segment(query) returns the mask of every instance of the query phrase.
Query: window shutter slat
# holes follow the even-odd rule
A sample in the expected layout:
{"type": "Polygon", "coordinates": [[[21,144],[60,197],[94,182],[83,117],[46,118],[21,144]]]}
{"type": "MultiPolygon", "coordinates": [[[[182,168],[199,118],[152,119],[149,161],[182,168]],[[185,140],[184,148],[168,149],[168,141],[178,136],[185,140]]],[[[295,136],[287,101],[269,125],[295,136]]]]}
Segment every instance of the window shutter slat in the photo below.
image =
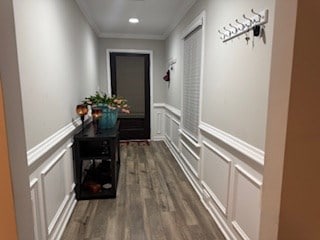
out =
{"type": "Polygon", "coordinates": [[[198,139],[199,112],[200,98],[200,88],[201,66],[202,35],[202,27],[200,26],[193,31],[184,38],[184,55],[183,88],[183,103],[182,112],[183,116],[182,121],[182,129],[195,139],[198,139]]]}

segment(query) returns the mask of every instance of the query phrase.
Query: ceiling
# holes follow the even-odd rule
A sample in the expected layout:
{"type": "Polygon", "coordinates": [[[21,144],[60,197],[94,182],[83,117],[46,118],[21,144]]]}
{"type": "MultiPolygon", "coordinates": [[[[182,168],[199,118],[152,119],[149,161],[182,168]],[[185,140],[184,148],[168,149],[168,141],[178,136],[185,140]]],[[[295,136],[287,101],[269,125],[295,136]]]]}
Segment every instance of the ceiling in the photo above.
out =
{"type": "Polygon", "coordinates": [[[165,39],[170,31],[172,31],[182,18],[196,1],[197,0],[76,0],[81,10],[99,37],[116,38],[165,39]],[[132,17],[139,18],[140,23],[136,24],[131,24],[127,21],[132,17]]]}

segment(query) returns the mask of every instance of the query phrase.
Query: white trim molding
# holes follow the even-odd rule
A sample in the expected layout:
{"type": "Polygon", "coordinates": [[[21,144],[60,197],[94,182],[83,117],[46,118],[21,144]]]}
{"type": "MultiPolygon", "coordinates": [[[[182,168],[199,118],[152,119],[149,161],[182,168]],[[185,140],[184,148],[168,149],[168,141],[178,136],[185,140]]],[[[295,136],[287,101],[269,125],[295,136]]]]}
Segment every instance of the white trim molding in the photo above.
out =
{"type": "Polygon", "coordinates": [[[264,160],[265,156],[264,151],[261,150],[247,143],[242,140],[231,135],[206,123],[202,122],[201,122],[199,126],[200,130],[201,130],[214,137],[220,140],[231,147],[258,163],[259,165],[264,166],[264,160]]]}
{"type": "Polygon", "coordinates": [[[174,107],[171,105],[163,103],[154,103],[153,106],[155,108],[163,108],[167,110],[171,113],[175,115],[176,117],[180,118],[181,116],[181,110],[178,110],[180,109],[174,107]]]}
{"type": "Polygon", "coordinates": [[[161,40],[165,40],[173,30],[174,30],[181,20],[193,5],[195,4],[196,0],[191,0],[190,2],[177,12],[173,20],[171,25],[167,27],[167,28],[163,33],[159,34],[134,34],[122,33],[106,32],[102,32],[98,25],[93,18],[89,12],[89,9],[86,2],[84,1],[79,0],[75,0],[75,1],[79,7],[79,8],[98,37],[103,38],[118,38],[139,39],[144,39],[161,40]]]}
{"type": "Polygon", "coordinates": [[[164,115],[165,111],[164,104],[160,103],[154,103],[153,106],[153,112],[154,116],[153,121],[155,121],[151,123],[151,139],[156,141],[165,139],[164,138],[164,132],[163,134],[164,128],[164,115]]]}
{"type": "MultiPolygon", "coordinates": [[[[235,167],[235,175],[238,176],[234,178],[234,190],[233,201],[232,199],[233,204],[231,216],[231,223],[236,232],[238,233],[243,240],[250,240],[250,237],[249,237],[247,232],[242,228],[240,224],[237,220],[235,215],[238,209],[236,199],[236,194],[239,190],[239,186],[238,184],[239,178],[238,174],[242,175],[247,181],[249,183],[254,187],[257,189],[259,197],[258,201],[256,205],[260,207],[261,209],[261,200],[260,200],[261,196],[262,186],[262,182],[259,180],[249,172],[240,166],[240,165],[236,164],[235,167]]],[[[256,215],[260,216],[260,212],[256,215]]]]}
{"type": "Polygon", "coordinates": [[[106,49],[106,60],[107,68],[106,66],[107,72],[107,84],[108,90],[107,88],[107,93],[110,97],[112,95],[111,90],[111,77],[110,58],[110,54],[113,53],[124,53],[143,54],[149,54],[150,58],[150,105],[152,109],[153,103],[153,52],[152,50],[138,49],[106,49]]]}
{"type": "MultiPolygon", "coordinates": [[[[178,126],[178,128],[180,128],[180,124],[181,112],[180,110],[170,105],[163,103],[153,103],[152,107],[153,111],[153,119],[151,119],[151,133],[153,134],[150,139],[157,140],[162,140],[166,137],[166,127],[170,127],[171,129],[172,122],[176,123],[178,126]],[[165,121],[166,121],[166,117],[168,117],[170,122],[169,126],[166,126],[165,121]]],[[[170,141],[171,141],[172,134],[170,129],[170,136],[167,136],[170,141]]],[[[173,146],[176,147],[178,146],[173,146]]]]}
{"type": "MultiPolygon", "coordinates": [[[[211,152],[219,157],[223,161],[228,165],[228,172],[227,179],[228,179],[227,183],[227,187],[226,206],[224,205],[216,195],[210,188],[204,180],[204,178],[203,177],[201,182],[203,186],[211,197],[215,203],[220,209],[225,216],[226,218],[229,211],[229,205],[228,205],[230,198],[230,189],[232,165],[232,161],[230,158],[206,141],[202,141],[204,147],[211,151],[211,152]]],[[[203,171],[204,169],[202,167],[201,172],[202,178],[203,176],[203,171]]],[[[204,160],[204,150],[201,152],[203,153],[202,157],[204,160]]]]}
{"type": "Polygon", "coordinates": [[[67,151],[66,150],[62,150],[52,161],[52,162],[45,167],[41,172],[41,179],[42,185],[41,183],[42,189],[42,194],[43,204],[45,211],[44,210],[45,216],[45,224],[47,231],[47,235],[50,236],[61,214],[63,209],[67,202],[67,199],[66,196],[62,204],[52,220],[50,224],[47,220],[47,216],[46,211],[47,207],[46,200],[47,200],[45,194],[46,189],[45,182],[45,178],[46,176],[50,171],[63,157],[67,151]],[[64,207],[61,208],[61,206],[62,206],[64,207]]]}
{"type": "Polygon", "coordinates": [[[180,118],[181,116],[181,111],[178,109],[170,105],[166,104],[165,105],[166,110],[167,110],[171,113],[175,115],[176,117],[180,118]]]}
{"type": "MultiPolygon", "coordinates": [[[[110,97],[112,95],[111,90],[111,75],[110,58],[110,54],[113,53],[126,53],[141,54],[145,54],[149,55],[149,59],[150,63],[149,67],[150,93],[150,134],[152,134],[155,126],[154,123],[154,109],[153,111],[154,105],[154,99],[153,94],[154,96],[153,81],[154,81],[153,76],[154,71],[153,68],[153,60],[154,62],[153,55],[153,50],[129,49],[106,49],[106,60],[107,68],[106,66],[107,72],[107,93],[110,97]]],[[[154,137],[150,135],[150,140],[154,137]]]]}
{"type": "MultiPolygon", "coordinates": [[[[199,178],[198,169],[196,171],[194,168],[191,164],[186,156],[181,152],[180,155],[181,157],[184,161],[184,163],[189,169],[192,173],[192,174],[198,178],[199,178]]],[[[191,149],[184,141],[180,140],[180,141],[182,145],[192,156],[197,162],[200,160],[199,158],[191,149]]]]}
{"type": "Polygon", "coordinates": [[[91,15],[89,14],[88,7],[86,1],[76,0],[75,0],[80,10],[83,14],[87,20],[89,24],[92,28],[94,32],[95,32],[97,36],[100,36],[102,34],[99,28],[96,23],[93,19],[91,15]]]}
{"type": "Polygon", "coordinates": [[[186,164],[187,160],[186,162],[181,156],[180,153],[177,152],[170,142],[166,139],[164,141],[167,146],[182,170],[192,186],[199,196],[200,198],[202,195],[202,189],[197,178],[196,179],[194,173],[190,171],[188,166],[186,164]]]}
{"type": "MultiPolygon", "coordinates": [[[[75,194],[73,191],[74,184],[72,176],[73,171],[72,162],[72,156],[73,134],[81,125],[80,118],[62,128],[27,152],[30,183],[30,189],[33,202],[33,215],[35,223],[34,235],[37,240],[51,240],[60,239],[67,223],[71,215],[76,203],[75,194]],[[54,188],[54,181],[51,174],[58,174],[57,177],[64,179],[63,185],[54,188]],[[64,188],[64,192],[60,191],[59,192],[59,199],[53,199],[47,195],[49,194],[58,194],[56,190],[64,188]],[[48,220],[48,215],[52,215],[52,219],[48,220]]],[[[86,122],[89,122],[91,119],[87,117],[86,122]]]]}
{"type": "Polygon", "coordinates": [[[154,103],[153,106],[155,108],[165,108],[166,104],[164,103],[154,103]]]}
{"type": "Polygon", "coordinates": [[[205,11],[204,11],[199,14],[201,15],[199,15],[186,27],[181,36],[182,40],[183,39],[187,36],[198,27],[203,25],[204,24],[205,16],[205,11]]]}
{"type": "Polygon", "coordinates": [[[169,141],[171,142],[171,116],[169,114],[165,113],[164,115],[165,117],[164,124],[165,122],[164,135],[168,140],[169,141]]]}
{"type": "Polygon", "coordinates": [[[70,123],[37,145],[28,151],[27,152],[27,162],[29,167],[39,160],[42,157],[61,142],[63,140],[67,137],[71,135],[81,124],[81,122],[79,118],[73,122],[70,123]]]}
{"type": "Polygon", "coordinates": [[[223,214],[226,218],[227,216],[227,207],[223,205],[223,204],[210,188],[203,180],[201,183],[204,189],[203,190],[207,198],[211,198],[216,205],[217,205],[219,209],[223,214]]]}
{"type": "Polygon", "coordinates": [[[260,190],[261,190],[262,186],[262,182],[257,179],[251,174],[247,171],[245,170],[240,166],[236,164],[235,166],[236,170],[254,185],[260,190]]]}
{"type": "Polygon", "coordinates": [[[32,204],[32,208],[34,224],[34,234],[35,240],[40,240],[44,238],[43,236],[46,236],[46,232],[44,231],[43,230],[43,221],[41,217],[41,213],[40,208],[41,210],[39,195],[39,182],[38,178],[35,178],[30,181],[30,188],[32,204]]]}
{"type": "Polygon", "coordinates": [[[169,36],[165,34],[164,35],[158,34],[159,35],[149,34],[136,34],[118,33],[100,33],[98,36],[101,38],[114,38],[131,39],[138,39],[155,40],[164,40],[169,36]]]}
{"type": "Polygon", "coordinates": [[[193,145],[198,148],[199,148],[202,146],[198,143],[192,138],[181,129],[179,129],[179,133],[185,138],[193,145]]]}

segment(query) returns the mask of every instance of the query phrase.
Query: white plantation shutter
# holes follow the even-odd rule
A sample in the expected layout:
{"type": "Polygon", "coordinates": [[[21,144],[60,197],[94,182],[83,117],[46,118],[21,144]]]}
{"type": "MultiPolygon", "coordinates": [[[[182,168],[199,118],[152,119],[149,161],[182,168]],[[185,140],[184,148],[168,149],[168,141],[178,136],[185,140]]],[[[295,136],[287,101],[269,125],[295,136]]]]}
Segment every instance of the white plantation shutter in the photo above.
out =
{"type": "Polygon", "coordinates": [[[185,132],[196,140],[198,139],[199,112],[200,106],[200,88],[201,66],[202,39],[202,26],[200,25],[190,33],[184,38],[184,50],[183,73],[183,90],[182,123],[182,127],[185,132]]]}

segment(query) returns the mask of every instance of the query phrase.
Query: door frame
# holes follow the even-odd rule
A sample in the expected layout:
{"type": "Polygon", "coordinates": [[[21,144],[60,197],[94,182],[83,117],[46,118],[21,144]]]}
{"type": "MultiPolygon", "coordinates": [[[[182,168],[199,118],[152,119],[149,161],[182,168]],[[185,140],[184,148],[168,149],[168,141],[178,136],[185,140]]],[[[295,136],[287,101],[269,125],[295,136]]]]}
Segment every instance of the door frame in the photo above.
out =
{"type": "Polygon", "coordinates": [[[10,170],[9,153],[7,140],[7,136],[5,116],[4,107],[2,86],[1,77],[0,75],[0,156],[1,160],[0,179],[0,186],[3,191],[3,193],[0,210],[1,210],[0,219],[0,223],[1,235],[5,238],[14,240],[18,239],[17,233],[16,216],[13,193],[12,190],[13,185],[12,184],[12,179],[10,170]]]}
{"type": "Polygon", "coordinates": [[[150,67],[149,71],[150,87],[150,107],[149,111],[150,115],[150,139],[153,139],[152,131],[154,126],[154,121],[153,106],[154,102],[153,95],[153,51],[151,50],[147,50],[127,49],[108,49],[106,50],[107,78],[107,93],[110,97],[112,93],[111,84],[111,72],[110,59],[111,53],[120,53],[141,54],[145,54],[149,55],[150,67]]]}

